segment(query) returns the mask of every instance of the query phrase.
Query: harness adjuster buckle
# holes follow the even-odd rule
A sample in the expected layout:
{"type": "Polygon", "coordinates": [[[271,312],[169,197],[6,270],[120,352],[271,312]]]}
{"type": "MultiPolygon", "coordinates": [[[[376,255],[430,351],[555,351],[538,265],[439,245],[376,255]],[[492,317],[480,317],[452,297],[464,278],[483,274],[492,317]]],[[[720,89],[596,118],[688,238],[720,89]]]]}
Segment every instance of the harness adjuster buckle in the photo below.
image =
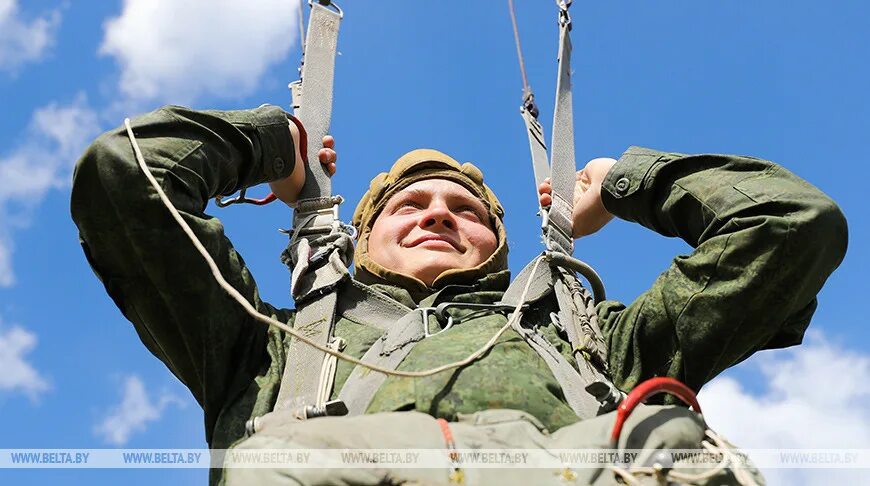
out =
{"type": "Polygon", "coordinates": [[[317,407],[313,405],[308,405],[302,408],[302,419],[308,419],[326,416],[343,416],[348,414],[349,410],[343,400],[337,399],[325,403],[323,407],[317,407]]]}
{"type": "Polygon", "coordinates": [[[440,315],[440,310],[436,307],[419,307],[414,310],[416,311],[420,311],[422,316],[422,327],[425,339],[426,338],[437,335],[451,328],[454,324],[454,320],[452,316],[448,316],[446,325],[438,331],[433,333],[429,331],[429,315],[434,312],[436,316],[440,315]]]}
{"type": "Polygon", "coordinates": [[[291,242],[300,237],[320,236],[340,232],[346,234],[352,239],[356,239],[358,232],[355,227],[342,221],[339,214],[339,207],[344,201],[343,197],[338,195],[327,197],[301,200],[296,203],[293,219],[293,227],[289,229],[279,229],[279,231],[290,236],[291,242]]]}

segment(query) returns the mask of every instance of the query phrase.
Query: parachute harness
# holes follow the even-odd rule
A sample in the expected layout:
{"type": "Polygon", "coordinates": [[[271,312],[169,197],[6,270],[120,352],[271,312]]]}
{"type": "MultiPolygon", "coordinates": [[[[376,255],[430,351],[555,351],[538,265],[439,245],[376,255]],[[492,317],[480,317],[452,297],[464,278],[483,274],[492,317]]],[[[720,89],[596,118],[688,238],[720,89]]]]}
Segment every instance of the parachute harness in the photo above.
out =
{"type": "MultiPolygon", "coordinates": [[[[253,318],[293,336],[274,414],[287,411],[296,419],[348,414],[348,408],[341,400],[327,401],[331,393],[338,358],[357,365],[354,374],[363,368],[388,376],[420,378],[467,366],[488,352],[508,329],[513,329],[543,358],[564,390],[566,400],[581,418],[607,412],[620,405],[610,447],[616,447],[623,423],[635,406],[662,389],[677,394],[701,413],[693,392],[680,382],[668,378],[666,383],[641,384],[627,398],[608,381],[606,352],[595,317],[594,304],[604,299],[604,288],[598,275],[585,263],[573,257],[573,205],[575,170],[571,81],[570,0],[558,0],[560,39],[552,159],[548,164],[542,128],[537,119],[539,112],[526,76],[513,4],[508,0],[523,83],[523,101],[520,112],[527,129],[536,185],[551,177],[553,202],[548,208],[539,205],[545,250],[522,270],[495,307],[512,309],[506,323],[482,347],[462,360],[421,371],[397,371],[400,359],[384,366],[343,353],[344,341],[331,335],[337,310],[336,289],[341,285],[363,304],[366,298],[382,305],[371,312],[384,317],[385,299],[350,278],[347,269],[353,234],[337,217],[341,196],[332,196],[329,175],[318,163],[316,143],[306,148],[306,181],[294,212],[294,230],[284,257],[293,270],[291,291],[297,303],[296,327],[306,327],[305,333],[259,312],[250,302],[225,280],[216,263],[174,206],[146,164],[129,118],[123,120],[137,163],[167,209],[207,264],[215,280],[253,318]],[[597,365],[578,372],[539,332],[521,325],[523,312],[531,303],[554,291],[561,310],[552,317],[567,334],[577,358],[597,365]],[[583,274],[593,286],[594,297],[579,284],[575,272],[583,274]]],[[[327,134],[331,115],[333,75],[338,28],[343,12],[330,0],[309,1],[312,8],[304,51],[301,80],[290,84],[295,110],[309,134],[317,141],[327,134]]],[[[712,477],[736,461],[732,445],[708,428],[703,446],[709,451],[722,454],[723,460],[715,469],[694,476],[660,467],[608,468],[629,484],[640,484],[636,476],[651,475],[679,481],[698,481],[712,477]]],[[[372,396],[382,381],[355,380],[352,373],[341,393],[349,389],[372,396]]],[[[276,199],[273,193],[262,199],[248,199],[243,188],[238,197],[226,201],[216,198],[220,208],[236,203],[268,204],[276,199]]],[[[735,477],[743,484],[756,484],[746,471],[734,467],[735,477]]],[[[350,397],[355,413],[363,413],[368,402],[350,397]]],[[[246,423],[249,434],[258,431],[257,420],[267,418],[268,414],[246,423]]],[[[424,337],[429,334],[425,308],[421,313],[424,337]]],[[[418,313],[398,305],[405,318],[418,313]]]]}
{"type": "MultiPolygon", "coordinates": [[[[538,298],[554,284],[552,270],[563,266],[582,273],[594,283],[597,301],[603,300],[603,286],[600,279],[590,267],[562,251],[548,251],[535,258],[512,283],[499,307],[513,309],[506,323],[479,349],[462,360],[421,371],[401,371],[371,363],[343,353],[340,344],[335,342],[319,342],[287,325],[261,313],[225,280],[216,264],[164,192],[146,164],[129,118],[123,121],[138,164],[164,205],[205,260],[218,284],[255,319],[285,332],[320,355],[319,366],[311,367],[317,378],[328,375],[335,365],[322,362],[327,355],[388,376],[415,378],[426,377],[468,365],[484,355],[508,329],[512,328],[521,334],[544,359],[562,383],[572,368],[557,351],[537,333],[523,327],[520,322],[527,303],[538,298]]],[[[292,243],[296,243],[293,286],[298,306],[303,308],[297,315],[296,327],[309,301],[325,295],[334,295],[335,286],[346,277],[346,267],[341,264],[336,240],[349,240],[350,236],[337,223],[337,206],[341,198],[329,196],[330,184],[328,175],[316,162],[306,164],[307,176],[301,199],[297,205],[292,243]],[[310,285],[306,290],[305,273],[312,274],[320,268],[330,267],[344,267],[345,274],[327,286],[310,285]],[[324,235],[328,244],[316,251],[309,244],[310,240],[317,241],[317,234],[324,235]]],[[[327,133],[331,109],[332,71],[334,64],[335,41],[342,12],[329,0],[313,3],[305,55],[319,62],[303,62],[303,78],[315,81],[307,84],[293,83],[295,101],[303,99],[298,94],[304,87],[307,101],[299,106],[299,114],[310,135],[321,136],[327,133]],[[311,97],[317,85],[330,88],[321,96],[311,97]]],[[[326,407],[322,399],[329,394],[323,384],[332,380],[318,380],[316,407],[306,405],[296,412],[299,418],[322,414],[326,407]]],[[[307,160],[317,160],[317,150],[312,143],[308,148],[307,160]]],[[[556,232],[567,238],[567,247],[571,246],[570,232],[558,227],[556,232]]],[[[243,195],[223,205],[251,201],[243,195]]],[[[331,304],[332,314],[329,320],[333,321],[336,304],[331,304]]],[[[352,290],[359,290],[360,285],[352,281],[352,290]]],[[[563,239],[557,248],[563,249],[566,245],[563,239]]],[[[611,400],[610,409],[616,405],[615,400],[611,400]]],[[[575,410],[580,414],[579,405],[574,405],[575,410]]],[[[322,307],[317,314],[324,314],[322,307]]]]}

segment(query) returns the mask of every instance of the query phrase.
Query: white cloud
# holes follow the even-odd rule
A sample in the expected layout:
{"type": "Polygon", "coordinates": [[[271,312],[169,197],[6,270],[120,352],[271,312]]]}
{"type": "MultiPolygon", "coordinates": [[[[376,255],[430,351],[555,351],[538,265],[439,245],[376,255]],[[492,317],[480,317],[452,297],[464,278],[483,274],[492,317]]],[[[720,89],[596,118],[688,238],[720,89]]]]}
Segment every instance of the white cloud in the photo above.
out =
{"type": "MultiPolygon", "coordinates": [[[[817,333],[810,333],[806,345],[786,350],[761,353],[743,366],[759,372],[766,382],[766,389],[760,394],[752,394],[733,378],[721,377],[708,384],[700,394],[699,400],[708,423],[740,447],[748,449],[853,448],[866,449],[870,444],[870,374],[870,355],[847,350],[830,343],[817,333]]],[[[858,470],[769,469],[764,472],[770,484],[802,484],[806,485],[857,484],[862,483],[864,474],[858,470]]]]}
{"type": "Polygon", "coordinates": [[[21,17],[16,0],[0,0],[0,70],[14,71],[24,63],[39,60],[53,43],[60,17],[59,11],[55,11],[30,21],[25,21],[21,17]]]}
{"type": "Polygon", "coordinates": [[[21,392],[28,396],[32,401],[36,401],[39,395],[49,389],[48,383],[33,366],[26,361],[25,356],[33,350],[37,343],[36,335],[19,326],[13,326],[6,329],[0,328],[0,380],[0,392],[21,392]]]}
{"type": "Polygon", "coordinates": [[[163,393],[156,401],[151,399],[146,391],[144,384],[138,376],[132,375],[124,379],[121,403],[112,409],[108,416],[94,428],[94,432],[106,442],[113,445],[118,446],[125,445],[134,433],[144,431],[149,423],[159,420],[168,405],[173,404],[183,407],[184,403],[178,398],[168,393],[163,393]]]}
{"type": "Polygon", "coordinates": [[[0,269],[0,287],[8,287],[15,281],[12,263],[13,235],[15,229],[27,226],[30,222],[32,210],[37,207],[51,189],[65,188],[69,185],[73,166],[86,145],[100,130],[96,113],[89,107],[84,96],[80,95],[69,105],[53,103],[38,109],[33,113],[28,129],[22,137],[22,142],[7,155],[0,157],[0,213],[0,269]]]}
{"type": "Polygon", "coordinates": [[[254,0],[243,2],[236,0],[125,0],[120,16],[106,21],[100,53],[111,56],[121,65],[120,90],[128,99],[181,103],[188,103],[203,95],[230,97],[242,96],[253,91],[267,68],[285,57],[298,37],[297,0],[254,0]]]}

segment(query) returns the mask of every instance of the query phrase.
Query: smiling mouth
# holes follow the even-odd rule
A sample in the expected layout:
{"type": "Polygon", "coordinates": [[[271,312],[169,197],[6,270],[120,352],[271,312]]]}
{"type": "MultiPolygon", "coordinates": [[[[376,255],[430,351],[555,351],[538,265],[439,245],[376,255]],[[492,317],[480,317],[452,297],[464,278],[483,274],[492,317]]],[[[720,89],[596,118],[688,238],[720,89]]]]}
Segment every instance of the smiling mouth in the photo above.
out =
{"type": "Polygon", "coordinates": [[[418,238],[410,243],[407,247],[428,246],[438,247],[439,246],[445,246],[442,244],[446,244],[455,250],[461,252],[462,250],[459,244],[451,239],[438,234],[430,234],[418,238]]]}

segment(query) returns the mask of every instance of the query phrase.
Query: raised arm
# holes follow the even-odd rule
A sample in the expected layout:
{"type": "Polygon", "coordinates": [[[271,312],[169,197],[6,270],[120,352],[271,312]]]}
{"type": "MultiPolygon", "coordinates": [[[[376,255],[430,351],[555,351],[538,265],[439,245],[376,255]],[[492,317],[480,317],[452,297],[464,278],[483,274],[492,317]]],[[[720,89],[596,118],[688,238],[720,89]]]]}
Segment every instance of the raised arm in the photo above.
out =
{"type": "MultiPolygon", "coordinates": [[[[217,285],[205,262],[170,215],[136,163],[128,136],[122,127],[101,135],[79,160],[74,174],[71,209],[86,256],[114,302],[133,325],[144,344],[189,388],[206,413],[209,432],[225,400],[254,376],[265,359],[266,327],[254,321],[217,285]]],[[[209,198],[268,181],[289,180],[299,157],[285,112],[275,106],[246,111],[195,111],[179,107],[166,107],[132,120],[132,125],[146,162],[157,180],[219,266],[224,277],[260,311],[286,322],[291,314],[260,301],[254,279],[226,236],[219,220],[204,213],[209,198]]]]}
{"type": "Polygon", "coordinates": [[[695,249],[689,256],[678,256],[652,287],[627,307],[614,301],[602,302],[598,308],[603,333],[608,344],[610,365],[615,383],[626,391],[651,376],[671,376],[683,381],[696,390],[729,367],[761,349],[779,348],[799,344],[817,305],[816,296],[827,278],[842,261],[847,247],[847,224],[836,203],[816,188],[775,163],[749,157],[718,155],[682,155],[632,147],[608,170],[600,186],[600,198],[607,211],[623,219],[639,223],[663,235],[680,237],[695,249]]]}

